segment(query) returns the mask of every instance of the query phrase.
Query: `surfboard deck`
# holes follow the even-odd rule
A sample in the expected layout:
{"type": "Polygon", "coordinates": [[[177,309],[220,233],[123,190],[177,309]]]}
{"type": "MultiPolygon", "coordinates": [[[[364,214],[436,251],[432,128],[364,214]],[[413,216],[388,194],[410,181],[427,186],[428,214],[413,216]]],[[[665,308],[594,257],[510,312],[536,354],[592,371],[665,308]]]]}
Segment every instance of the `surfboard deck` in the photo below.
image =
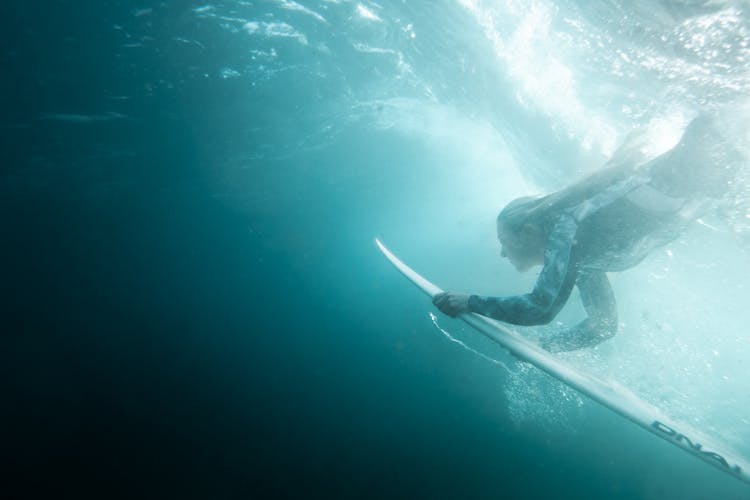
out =
{"type": "MultiPolygon", "coordinates": [[[[672,421],[658,409],[616,383],[602,381],[571,366],[518,334],[503,324],[475,313],[465,313],[457,316],[462,320],[512,353],[517,359],[528,362],[581,393],[617,413],[646,430],[733,477],[750,484],[750,463],[715,445],[707,438],[679,423],[672,421]]],[[[410,281],[431,298],[444,291],[419,274],[393,254],[377,237],[374,242],[387,259],[410,281]]]]}

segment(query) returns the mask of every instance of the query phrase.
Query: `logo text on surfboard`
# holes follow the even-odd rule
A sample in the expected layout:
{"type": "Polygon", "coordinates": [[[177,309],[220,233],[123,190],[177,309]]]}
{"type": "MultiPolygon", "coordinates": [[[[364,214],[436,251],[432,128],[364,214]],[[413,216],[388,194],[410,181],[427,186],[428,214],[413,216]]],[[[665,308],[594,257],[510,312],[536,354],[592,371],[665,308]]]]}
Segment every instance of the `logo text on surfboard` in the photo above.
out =
{"type": "Polygon", "coordinates": [[[729,471],[735,474],[740,474],[742,470],[738,465],[731,465],[721,454],[708,450],[704,449],[702,444],[694,441],[665,424],[659,421],[654,421],[651,426],[661,433],[665,435],[671,440],[679,444],[687,445],[686,447],[695,454],[707,459],[714,461],[719,465],[725,468],[729,471]]]}

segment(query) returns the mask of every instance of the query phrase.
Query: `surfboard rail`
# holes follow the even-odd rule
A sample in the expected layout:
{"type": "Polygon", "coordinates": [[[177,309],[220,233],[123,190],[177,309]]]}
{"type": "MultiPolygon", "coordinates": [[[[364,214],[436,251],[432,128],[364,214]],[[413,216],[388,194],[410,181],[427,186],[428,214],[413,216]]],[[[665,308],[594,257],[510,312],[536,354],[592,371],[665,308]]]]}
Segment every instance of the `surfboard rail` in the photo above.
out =
{"type": "MultiPolygon", "coordinates": [[[[750,463],[728,451],[722,449],[683,424],[673,421],[665,415],[660,410],[618,384],[604,381],[585,373],[561,360],[499,322],[475,313],[464,313],[457,317],[509,351],[517,358],[533,365],[593,400],[617,413],[646,430],[735,478],[750,484],[750,463]]],[[[393,254],[377,237],[374,242],[387,259],[408,279],[428,296],[433,297],[443,290],[419,274],[393,254]]]]}

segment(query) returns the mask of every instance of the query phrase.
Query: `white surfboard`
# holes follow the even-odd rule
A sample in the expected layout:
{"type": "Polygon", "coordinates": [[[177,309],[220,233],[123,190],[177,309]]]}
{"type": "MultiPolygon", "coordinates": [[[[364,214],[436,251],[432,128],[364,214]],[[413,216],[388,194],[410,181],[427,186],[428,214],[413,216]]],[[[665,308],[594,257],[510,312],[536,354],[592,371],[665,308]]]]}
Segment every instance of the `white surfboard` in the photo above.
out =
{"type": "MultiPolygon", "coordinates": [[[[697,432],[671,420],[655,407],[644,401],[623,387],[613,383],[603,381],[575,369],[497,321],[474,313],[466,313],[457,316],[480,332],[507,349],[518,359],[530,363],[583,394],[614,411],[650,432],[737,479],[750,483],[750,464],[729,452],[716,446],[703,436],[699,436],[697,432]]],[[[406,265],[384,246],[380,239],[375,239],[377,246],[393,265],[407,278],[430,297],[444,291],[406,265]]]]}

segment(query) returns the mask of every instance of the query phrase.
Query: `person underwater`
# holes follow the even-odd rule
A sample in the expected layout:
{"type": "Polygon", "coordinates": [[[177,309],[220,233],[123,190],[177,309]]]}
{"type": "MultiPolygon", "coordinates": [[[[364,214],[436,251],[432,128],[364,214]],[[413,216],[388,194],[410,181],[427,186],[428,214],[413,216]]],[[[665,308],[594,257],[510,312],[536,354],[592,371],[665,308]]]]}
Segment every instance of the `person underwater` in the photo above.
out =
{"type": "Polygon", "coordinates": [[[473,312],[507,323],[526,326],[547,324],[555,318],[570,297],[573,287],[577,285],[587,318],[574,326],[541,338],[540,345],[551,352],[567,351],[594,346],[614,336],[618,328],[618,316],[615,297],[606,273],[626,270],[640,263],[651,251],[672,241],[714,201],[721,199],[726,193],[742,156],[723,139],[709,116],[700,115],[688,124],[679,142],[674,148],[644,164],[639,164],[626,160],[610,160],[603,169],[560,191],[545,196],[515,198],[497,216],[497,236],[502,248],[501,255],[509,260],[520,273],[538,265],[543,266],[532,291],[524,295],[496,297],[447,292],[436,295],[432,301],[442,312],[452,317],[465,312],[473,312]]]}

